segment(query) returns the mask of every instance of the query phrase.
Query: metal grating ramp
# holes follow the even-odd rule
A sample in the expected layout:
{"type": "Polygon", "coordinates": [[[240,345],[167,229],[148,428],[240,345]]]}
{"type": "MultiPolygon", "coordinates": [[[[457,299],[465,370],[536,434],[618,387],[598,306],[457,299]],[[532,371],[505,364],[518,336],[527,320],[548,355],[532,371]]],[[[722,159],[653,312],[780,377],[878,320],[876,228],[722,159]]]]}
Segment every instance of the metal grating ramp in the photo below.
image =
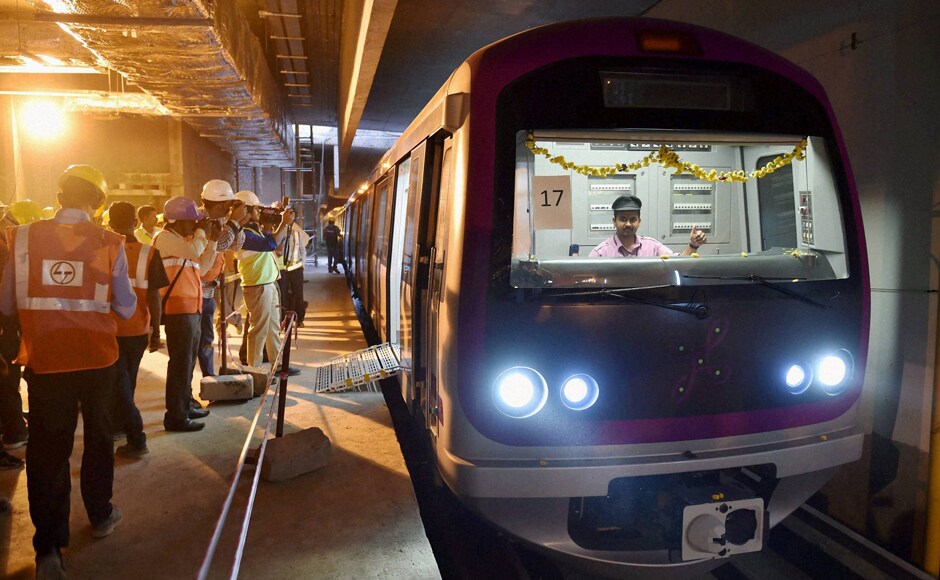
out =
{"type": "Polygon", "coordinates": [[[396,374],[401,371],[400,360],[400,350],[398,345],[385,343],[353,352],[333,359],[328,363],[317,368],[317,375],[315,383],[316,392],[333,392],[360,388],[367,385],[372,389],[377,390],[373,385],[374,382],[396,374]]]}

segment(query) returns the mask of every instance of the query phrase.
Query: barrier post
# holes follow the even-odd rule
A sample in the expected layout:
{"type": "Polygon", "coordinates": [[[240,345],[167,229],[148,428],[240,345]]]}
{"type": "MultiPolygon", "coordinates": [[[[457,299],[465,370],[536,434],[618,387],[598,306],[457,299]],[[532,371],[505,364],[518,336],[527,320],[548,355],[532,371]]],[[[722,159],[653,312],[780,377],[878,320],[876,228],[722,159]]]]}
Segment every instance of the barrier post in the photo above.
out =
{"type": "Polygon", "coordinates": [[[292,311],[287,311],[285,318],[285,340],[282,354],[279,380],[278,399],[278,410],[275,437],[283,437],[284,415],[285,416],[287,384],[291,349],[292,343],[293,327],[296,322],[296,313],[292,311]]]}

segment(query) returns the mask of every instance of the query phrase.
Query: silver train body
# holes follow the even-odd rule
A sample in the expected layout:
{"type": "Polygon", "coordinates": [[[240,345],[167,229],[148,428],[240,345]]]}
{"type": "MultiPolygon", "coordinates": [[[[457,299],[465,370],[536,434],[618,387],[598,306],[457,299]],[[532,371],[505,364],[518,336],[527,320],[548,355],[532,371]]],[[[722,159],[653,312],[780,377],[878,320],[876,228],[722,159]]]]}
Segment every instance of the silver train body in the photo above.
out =
{"type": "Polygon", "coordinates": [[[772,527],[811,496],[844,464],[860,458],[863,434],[855,420],[869,338],[868,272],[859,207],[841,136],[820,84],[789,62],[743,41],[696,27],[652,20],[608,20],[557,24],[525,32],[480,50],[461,65],[378,165],[369,184],[351,198],[343,214],[351,279],[383,340],[399,344],[403,354],[402,396],[427,429],[443,480],[457,496],[485,518],[520,539],[580,562],[656,575],[698,571],[728,556],[760,549],[772,527]],[[681,252],[694,225],[710,237],[694,256],[590,258],[590,249],[613,235],[611,201],[624,193],[643,199],[641,234],[681,252]]]}

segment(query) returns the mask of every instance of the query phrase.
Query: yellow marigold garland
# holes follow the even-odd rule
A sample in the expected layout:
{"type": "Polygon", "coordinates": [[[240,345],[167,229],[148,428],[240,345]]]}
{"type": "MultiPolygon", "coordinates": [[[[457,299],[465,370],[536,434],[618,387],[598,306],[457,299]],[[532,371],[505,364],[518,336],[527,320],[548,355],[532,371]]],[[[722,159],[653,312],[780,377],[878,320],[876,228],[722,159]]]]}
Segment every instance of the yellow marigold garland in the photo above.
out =
{"type": "Polygon", "coordinates": [[[718,172],[714,169],[706,170],[695,164],[684,161],[676,153],[664,145],[640,160],[629,164],[617,164],[613,166],[594,167],[585,165],[579,165],[566,160],[563,156],[553,156],[549,150],[537,145],[534,137],[531,133],[526,136],[526,145],[534,155],[542,155],[552,163],[586,176],[605,177],[619,173],[634,172],[653,163],[669,168],[675,168],[675,175],[690,174],[701,180],[712,182],[744,182],[752,178],[761,178],[789,164],[795,159],[803,161],[806,156],[807,139],[803,139],[791,152],[777,157],[758,170],[747,172],[742,170],[718,172]]]}

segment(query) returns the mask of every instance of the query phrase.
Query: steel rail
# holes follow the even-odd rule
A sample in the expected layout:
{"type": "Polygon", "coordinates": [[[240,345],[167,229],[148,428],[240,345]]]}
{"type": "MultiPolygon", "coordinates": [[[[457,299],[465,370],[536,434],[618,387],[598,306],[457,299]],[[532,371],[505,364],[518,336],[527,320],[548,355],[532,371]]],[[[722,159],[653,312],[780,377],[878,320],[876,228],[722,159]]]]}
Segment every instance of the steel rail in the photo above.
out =
{"type": "MultiPolygon", "coordinates": [[[[239,456],[229,489],[208,547],[197,575],[198,580],[206,580],[217,549],[238,485],[242,473],[247,462],[248,451],[261,414],[275,376],[279,377],[278,393],[279,399],[278,403],[277,436],[281,436],[283,430],[284,412],[286,396],[289,354],[285,360],[285,352],[289,353],[292,329],[296,321],[296,312],[287,312],[285,330],[286,337],[272,364],[272,372],[268,375],[266,387],[248,430],[246,438],[239,456]],[[277,372],[273,371],[277,368],[281,369],[277,372]]],[[[236,578],[239,570],[252,510],[260,475],[260,470],[270,430],[270,424],[275,406],[272,402],[268,412],[268,417],[255,466],[255,473],[239,537],[239,542],[233,562],[230,578],[236,578]]]]}

